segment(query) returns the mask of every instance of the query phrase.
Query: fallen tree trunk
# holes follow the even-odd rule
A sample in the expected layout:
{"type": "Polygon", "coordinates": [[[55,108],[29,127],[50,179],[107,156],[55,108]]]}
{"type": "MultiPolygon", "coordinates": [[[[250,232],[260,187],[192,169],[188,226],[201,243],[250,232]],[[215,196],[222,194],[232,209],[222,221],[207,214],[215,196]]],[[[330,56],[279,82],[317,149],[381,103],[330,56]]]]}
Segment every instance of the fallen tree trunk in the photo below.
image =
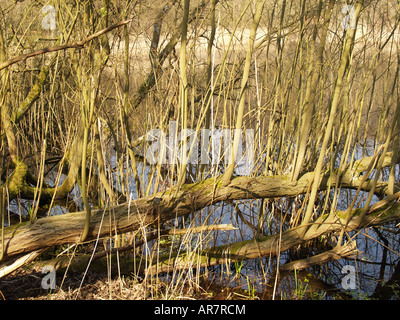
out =
{"type": "MultiPolygon", "coordinates": [[[[178,269],[205,267],[222,264],[228,261],[260,258],[268,256],[276,256],[285,251],[321,236],[340,232],[345,224],[346,220],[343,211],[339,211],[331,221],[326,221],[322,222],[323,218],[316,219],[315,224],[323,223],[317,230],[307,233],[303,236],[300,228],[292,228],[280,234],[219,246],[199,252],[183,252],[174,257],[168,256],[158,259],[159,263],[151,266],[148,271],[154,274],[157,273],[169,272],[178,269]]],[[[348,232],[379,225],[392,221],[400,220],[400,203],[397,202],[380,208],[366,216],[360,222],[357,215],[360,209],[354,211],[354,217],[347,226],[346,231],[348,232]]],[[[354,241],[349,245],[338,246],[330,251],[324,253],[307,259],[300,262],[294,262],[282,268],[283,270],[302,269],[314,264],[318,262],[322,263],[350,255],[355,254],[357,250],[354,241]]]]}
{"type": "MultiPolygon", "coordinates": [[[[89,232],[87,240],[92,240],[98,237],[103,237],[135,230],[159,222],[164,222],[196,211],[222,201],[248,199],[272,198],[281,197],[293,197],[307,192],[313,173],[304,174],[298,181],[292,181],[290,176],[280,176],[238,177],[233,179],[226,187],[220,183],[219,177],[211,178],[201,182],[182,186],[179,191],[173,188],[150,197],[143,198],[132,201],[131,205],[124,204],[104,209],[92,210],[92,214],[89,232]]],[[[78,242],[85,222],[85,212],[76,212],[38,219],[33,223],[27,222],[12,226],[4,229],[4,259],[20,254],[58,245],[78,242]]],[[[356,179],[346,171],[341,180],[341,187],[358,188],[360,179],[356,179]]],[[[319,190],[325,190],[328,185],[334,186],[336,178],[334,172],[323,176],[319,190]]],[[[380,183],[376,189],[377,193],[384,194],[387,187],[386,183],[380,183]]],[[[369,190],[369,181],[362,186],[364,190],[369,190]]],[[[384,161],[390,162],[391,157],[384,161]]]]}
{"type": "Polygon", "coordinates": [[[355,240],[350,242],[345,244],[346,245],[337,246],[330,250],[317,255],[294,261],[285,264],[279,267],[279,272],[286,271],[290,271],[297,270],[297,271],[305,269],[315,265],[320,265],[325,263],[343,258],[353,257],[359,253],[355,240]]]}
{"type": "MultiPolygon", "coordinates": [[[[223,245],[203,250],[182,251],[173,253],[167,253],[143,263],[143,257],[132,257],[128,259],[119,259],[115,253],[119,249],[113,249],[113,253],[108,257],[102,253],[94,255],[95,259],[89,254],[81,255],[74,257],[71,262],[69,256],[61,256],[52,260],[43,261],[35,264],[36,268],[46,265],[53,265],[59,272],[63,272],[67,267],[74,272],[84,272],[90,263],[90,271],[106,272],[107,268],[107,259],[112,258],[112,264],[120,268],[112,272],[131,272],[133,265],[140,266],[138,272],[144,274],[155,274],[172,272],[181,269],[200,268],[229,263],[242,260],[276,256],[283,252],[324,235],[330,235],[340,233],[345,221],[344,211],[338,211],[333,221],[326,221],[315,231],[302,236],[299,228],[292,228],[280,234],[223,245]],[[150,267],[145,269],[146,264],[150,267]]],[[[307,258],[286,263],[280,267],[279,271],[301,270],[316,265],[343,258],[352,257],[358,253],[356,241],[349,241],[343,245],[337,246],[328,251],[307,258]]],[[[346,230],[348,232],[379,225],[392,221],[400,220],[400,203],[392,203],[389,205],[380,207],[368,215],[361,222],[357,218],[358,209],[354,211],[354,217],[350,222],[346,230]]],[[[321,218],[314,223],[321,223],[321,218]]]]}

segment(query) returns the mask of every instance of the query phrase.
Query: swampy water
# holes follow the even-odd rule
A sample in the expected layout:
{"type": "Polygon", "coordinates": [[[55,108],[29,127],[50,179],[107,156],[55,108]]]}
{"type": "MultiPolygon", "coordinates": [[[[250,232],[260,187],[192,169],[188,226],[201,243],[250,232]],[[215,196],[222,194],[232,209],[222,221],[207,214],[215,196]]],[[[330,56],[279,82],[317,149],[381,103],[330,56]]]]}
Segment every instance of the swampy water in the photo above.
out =
{"type": "MultiPolygon", "coordinates": [[[[329,244],[321,244],[315,243],[308,248],[295,249],[282,253],[279,258],[265,257],[261,259],[248,260],[209,268],[210,278],[214,279],[213,285],[219,284],[221,289],[227,286],[233,289],[241,289],[241,295],[248,298],[275,299],[400,299],[400,289],[399,228],[394,222],[375,228],[368,228],[349,234],[356,242],[360,254],[352,259],[343,259],[317,266],[298,272],[276,273],[277,265],[282,265],[287,262],[321,253],[329,248],[329,244]]],[[[254,231],[243,220],[251,221],[257,216],[258,208],[256,200],[238,203],[236,210],[232,205],[222,204],[210,208],[204,212],[201,217],[197,217],[199,224],[212,211],[209,220],[218,223],[232,223],[238,230],[226,231],[217,231],[202,240],[217,245],[254,238],[254,231]],[[238,210],[241,210],[241,217],[238,216],[238,210]]],[[[274,230],[273,222],[270,223],[270,230],[274,230]]],[[[264,234],[269,234],[269,230],[265,227],[264,234]]]]}
{"type": "MultiPolygon", "coordinates": [[[[210,267],[206,270],[202,269],[202,273],[207,275],[202,285],[208,288],[216,297],[232,299],[400,299],[400,262],[399,255],[400,249],[399,228],[396,223],[389,223],[375,228],[368,228],[349,234],[355,240],[360,253],[352,259],[342,259],[320,265],[298,272],[277,273],[277,266],[293,260],[304,258],[323,252],[335,243],[335,238],[315,241],[307,247],[297,248],[284,252],[278,257],[266,257],[210,267]]],[[[185,246],[202,247],[204,248],[251,239],[264,235],[276,234],[279,230],[279,216],[291,211],[289,199],[271,199],[266,206],[267,215],[262,228],[256,229],[250,226],[256,225],[262,203],[261,200],[234,201],[229,203],[219,203],[194,213],[187,217],[177,219],[169,225],[184,228],[206,224],[231,224],[237,229],[226,231],[219,230],[200,234],[192,234],[189,239],[185,239],[185,246]]],[[[352,200],[355,190],[342,190],[337,210],[345,210],[352,200]]],[[[77,186],[71,193],[71,197],[78,210],[83,208],[79,190],[77,186]]],[[[167,250],[181,250],[180,238],[175,238],[167,245],[167,250]]],[[[25,203],[11,203],[10,208],[23,213],[29,206],[25,203]]],[[[133,179],[129,179],[128,190],[131,200],[137,197],[133,179]]],[[[157,245],[157,241],[151,241],[143,250],[153,253],[160,249],[157,245]]],[[[65,207],[55,205],[50,214],[62,214],[66,212],[65,207]]],[[[168,281],[175,281],[177,275],[161,275],[161,279],[168,281]]],[[[150,169],[139,164],[139,170],[146,174],[150,169]]],[[[115,186],[120,183],[118,174],[114,173],[115,186]]],[[[366,197],[366,193],[359,196],[361,206],[366,197]]],[[[324,196],[333,198],[333,192],[324,196]]],[[[399,171],[397,167],[396,174],[398,179],[399,171]]],[[[115,161],[110,166],[116,166],[115,161]]],[[[374,197],[375,202],[379,199],[374,197]]]]}

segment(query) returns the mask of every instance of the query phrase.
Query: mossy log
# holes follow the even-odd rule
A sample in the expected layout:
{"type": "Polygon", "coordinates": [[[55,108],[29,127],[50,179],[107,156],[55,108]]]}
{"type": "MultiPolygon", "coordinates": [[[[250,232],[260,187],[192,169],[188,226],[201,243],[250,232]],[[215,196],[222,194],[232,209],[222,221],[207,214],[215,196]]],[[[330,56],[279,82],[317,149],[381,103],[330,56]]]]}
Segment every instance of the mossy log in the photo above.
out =
{"type": "MultiPolygon", "coordinates": [[[[341,218],[343,211],[336,214],[335,220],[324,222],[317,231],[310,232],[302,237],[298,228],[288,230],[283,233],[251,240],[247,240],[202,250],[171,252],[161,255],[156,259],[143,262],[143,257],[117,258],[117,254],[101,255],[93,260],[90,254],[81,255],[71,259],[67,256],[61,256],[52,260],[43,261],[35,264],[36,267],[47,265],[52,265],[60,272],[64,272],[67,267],[73,272],[84,272],[90,263],[90,271],[107,272],[108,260],[112,257],[111,265],[118,266],[112,272],[132,272],[132,266],[136,264],[138,273],[155,274],[173,272],[174,270],[207,267],[215,265],[224,264],[242,260],[276,256],[280,253],[324,235],[330,235],[340,232],[346,219],[341,218]],[[146,264],[150,267],[145,269],[146,264]]],[[[301,270],[311,266],[343,258],[352,257],[358,253],[356,242],[351,241],[320,254],[303,259],[289,262],[280,267],[280,271],[301,270]]],[[[357,221],[357,211],[347,227],[348,232],[362,228],[376,226],[391,221],[400,219],[400,203],[393,203],[387,206],[383,206],[367,215],[363,221],[357,221]]]]}
{"type": "MultiPolygon", "coordinates": [[[[139,199],[132,201],[131,205],[124,204],[104,209],[92,210],[91,223],[87,240],[91,240],[112,235],[116,232],[121,233],[136,230],[144,226],[167,221],[177,217],[186,215],[222,201],[248,199],[272,198],[281,197],[293,197],[307,192],[313,173],[304,174],[298,181],[292,181],[289,176],[282,176],[236,177],[226,186],[221,185],[220,177],[211,178],[198,183],[183,185],[178,192],[175,187],[168,190],[149,197],[139,199]]],[[[27,222],[5,228],[4,233],[5,248],[4,255],[5,259],[12,256],[58,245],[78,242],[85,222],[85,212],[76,212],[38,219],[33,223],[27,222]]],[[[358,179],[354,179],[346,173],[342,175],[341,187],[354,188],[359,187],[358,179]]],[[[326,189],[328,185],[335,186],[336,176],[332,174],[323,176],[320,186],[320,190],[326,189]]],[[[386,185],[382,183],[376,190],[381,193],[385,193],[386,185]]],[[[363,188],[368,189],[369,182],[364,184],[363,188]]]]}
{"type": "MultiPolygon", "coordinates": [[[[319,228],[310,231],[303,236],[299,228],[293,228],[286,231],[281,234],[263,237],[215,247],[198,252],[183,252],[178,255],[174,256],[169,255],[158,259],[158,263],[151,266],[149,270],[153,273],[157,273],[170,272],[177,269],[205,267],[226,263],[228,261],[236,261],[266,257],[276,256],[283,252],[309,241],[317,238],[323,235],[331,235],[340,232],[345,224],[346,220],[341,217],[344,212],[338,211],[334,218],[329,221],[323,221],[322,217],[313,223],[320,224],[319,228]]],[[[353,218],[347,226],[346,231],[348,232],[367,227],[377,226],[392,221],[400,220],[400,203],[395,202],[387,206],[383,206],[367,215],[360,221],[357,217],[357,209],[354,213],[353,218]]],[[[301,261],[293,262],[285,266],[282,270],[292,270],[295,268],[299,270],[315,264],[322,263],[356,254],[357,252],[356,244],[352,241],[344,245],[338,246],[329,251],[301,261]]]]}
{"type": "MultiPolygon", "coordinates": [[[[31,266],[39,268],[49,264],[59,272],[63,272],[67,269],[73,272],[83,272],[89,267],[90,271],[101,272],[110,272],[130,273],[135,264],[136,271],[141,274],[155,274],[171,272],[175,270],[206,267],[249,259],[277,256],[282,252],[324,235],[333,235],[339,233],[345,224],[345,212],[340,211],[335,214],[333,219],[321,217],[314,222],[319,228],[312,228],[302,237],[299,228],[293,228],[279,234],[214,247],[202,250],[192,250],[166,253],[144,263],[145,257],[121,257],[115,253],[120,250],[125,251],[124,247],[118,249],[114,248],[108,253],[101,252],[94,255],[88,254],[78,255],[72,258],[67,255],[62,255],[54,259],[37,262],[31,266]],[[109,270],[110,265],[115,266],[109,270]]],[[[363,228],[377,226],[392,221],[400,220],[400,203],[394,202],[388,203],[383,200],[372,206],[361,222],[358,218],[358,210],[353,211],[353,217],[348,224],[346,230],[348,232],[363,228]]],[[[313,265],[324,263],[338,259],[351,257],[357,254],[358,250],[355,241],[350,241],[342,245],[338,245],[330,250],[304,259],[289,262],[280,267],[280,271],[301,270],[313,265]]],[[[137,242],[136,247],[144,243],[137,242]]],[[[131,244],[128,249],[134,249],[131,244]]],[[[3,266],[0,270],[0,277],[2,272],[3,266]]],[[[196,233],[196,228],[192,231],[196,233]]],[[[30,253],[25,256],[29,257],[30,253]]]]}

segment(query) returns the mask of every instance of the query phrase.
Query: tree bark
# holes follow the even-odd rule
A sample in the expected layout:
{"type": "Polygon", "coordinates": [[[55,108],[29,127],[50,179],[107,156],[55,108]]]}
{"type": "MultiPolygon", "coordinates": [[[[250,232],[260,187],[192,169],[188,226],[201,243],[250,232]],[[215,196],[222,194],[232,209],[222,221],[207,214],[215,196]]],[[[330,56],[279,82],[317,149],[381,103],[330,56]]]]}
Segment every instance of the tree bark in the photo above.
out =
{"type": "MultiPolygon", "coordinates": [[[[153,273],[157,273],[170,272],[177,269],[183,269],[193,267],[206,267],[221,264],[229,261],[261,258],[267,256],[275,256],[294,247],[324,235],[337,233],[341,231],[345,222],[344,216],[344,212],[340,211],[336,215],[335,219],[326,223],[323,227],[304,235],[300,227],[290,229],[280,234],[248,240],[203,250],[202,252],[183,252],[174,257],[169,254],[164,258],[160,257],[158,264],[154,264],[148,268],[153,273]]],[[[357,252],[356,244],[352,241],[342,246],[337,246],[331,250],[306,259],[291,262],[286,265],[282,266],[282,270],[304,269],[309,266],[326,262],[346,256],[353,255],[357,252]]],[[[346,229],[347,232],[373,226],[400,219],[400,203],[393,203],[386,207],[382,207],[368,215],[361,221],[355,218],[348,225],[346,229]]],[[[323,219],[318,219],[315,223],[319,223],[323,219]]],[[[355,215],[360,211],[356,210],[355,215]]]]}
{"type": "MultiPolygon", "coordinates": [[[[220,177],[211,178],[198,183],[183,185],[179,191],[173,188],[155,195],[132,201],[131,205],[125,204],[103,209],[92,210],[91,219],[87,240],[114,235],[114,232],[122,233],[139,229],[144,226],[166,221],[189,214],[222,201],[248,199],[273,198],[286,196],[293,197],[307,192],[314,173],[310,172],[305,174],[297,181],[292,181],[290,175],[282,176],[239,177],[232,179],[228,186],[223,186],[220,177]],[[111,219],[106,215],[111,215],[111,219]]],[[[33,223],[27,222],[5,228],[4,233],[4,259],[19,254],[26,253],[40,249],[68,243],[77,243],[82,232],[85,222],[85,212],[77,212],[42,218],[37,220],[33,223]]],[[[351,167],[343,174],[340,187],[357,189],[360,185],[360,179],[354,179],[351,167]]],[[[320,190],[325,190],[329,185],[334,187],[337,176],[333,173],[327,173],[321,177],[320,190]]],[[[374,189],[381,195],[385,194],[388,186],[383,182],[374,189]]],[[[387,154],[384,163],[388,166],[391,162],[391,154],[387,154]]],[[[363,190],[369,190],[371,182],[367,181],[362,187],[363,190]]],[[[327,223],[321,221],[322,225],[318,228],[317,232],[324,232],[322,227],[327,223]]],[[[398,210],[394,214],[394,218],[398,217],[398,210]]],[[[366,157],[359,162],[366,162],[366,157]]],[[[352,221],[347,225],[351,227],[352,221]]]]}

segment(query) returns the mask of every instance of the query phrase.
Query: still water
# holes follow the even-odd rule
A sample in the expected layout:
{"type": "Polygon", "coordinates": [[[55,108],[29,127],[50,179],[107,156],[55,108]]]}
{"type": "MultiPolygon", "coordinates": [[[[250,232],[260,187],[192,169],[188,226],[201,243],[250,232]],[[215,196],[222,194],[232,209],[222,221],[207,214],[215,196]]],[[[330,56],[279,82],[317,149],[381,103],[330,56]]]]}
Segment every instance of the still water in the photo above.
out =
{"type": "MultiPolygon", "coordinates": [[[[396,223],[389,223],[380,227],[368,228],[349,234],[356,242],[360,253],[352,259],[343,259],[317,266],[298,272],[277,272],[278,266],[290,261],[308,257],[322,252],[335,242],[335,237],[321,245],[316,241],[306,248],[297,248],[284,252],[278,257],[268,257],[237,262],[208,268],[207,273],[206,286],[217,295],[231,299],[400,299],[400,262],[399,255],[400,249],[399,228],[396,223]]],[[[202,234],[192,234],[190,240],[186,239],[184,245],[177,240],[172,245],[177,251],[191,246],[195,248],[204,248],[237,242],[254,238],[264,235],[276,234],[280,225],[277,216],[277,211],[281,214],[291,213],[292,208],[290,199],[270,199],[262,211],[262,200],[233,201],[229,203],[219,203],[192,214],[191,216],[172,221],[170,226],[185,228],[207,224],[232,224],[237,229],[226,231],[213,231],[202,234]],[[264,221],[261,227],[256,228],[260,212],[264,212],[264,221]]],[[[120,171],[116,170],[117,166],[114,155],[109,158],[110,167],[107,169],[116,187],[122,184],[120,171]]],[[[343,190],[337,205],[337,210],[345,210],[355,195],[355,190],[343,190]]],[[[32,203],[19,203],[10,203],[10,210],[27,215],[32,203]]],[[[80,190],[77,185],[69,196],[75,205],[75,209],[82,210],[83,206],[80,195],[80,190]]],[[[133,199],[138,197],[133,179],[128,175],[125,192],[133,199]]],[[[66,213],[67,209],[60,205],[55,205],[49,215],[66,213]]],[[[138,170],[144,177],[149,174],[150,168],[138,162],[138,170]]],[[[144,251],[152,252],[158,243],[154,241],[145,246],[144,251]]],[[[128,164],[121,164],[122,172],[129,172],[128,164]]],[[[366,197],[362,192],[359,196],[361,206],[366,197]]],[[[235,174],[240,174],[244,165],[239,165],[235,174]]],[[[399,180],[399,167],[396,171],[397,181],[399,180]]],[[[333,198],[332,192],[323,196],[333,198]]],[[[165,279],[171,277],[165,274],[165,279]]],[[[285,225],[281,226],[285,231],[285,225]]]]}

